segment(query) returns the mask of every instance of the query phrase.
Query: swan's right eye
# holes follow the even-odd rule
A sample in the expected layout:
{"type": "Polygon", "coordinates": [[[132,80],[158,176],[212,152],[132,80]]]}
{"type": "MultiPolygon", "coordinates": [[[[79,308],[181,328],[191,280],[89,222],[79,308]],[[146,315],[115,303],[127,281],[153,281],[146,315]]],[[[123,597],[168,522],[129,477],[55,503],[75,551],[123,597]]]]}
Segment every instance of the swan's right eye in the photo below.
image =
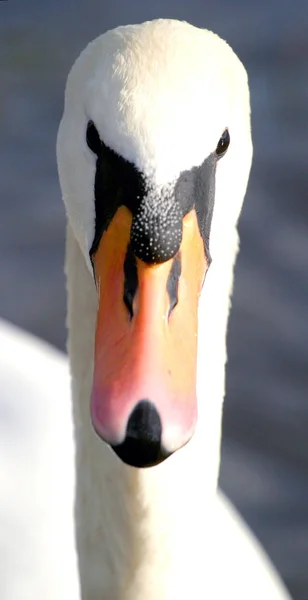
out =
{"type": "Polygon", "coordinates": [[[226,128],[223,133],[218,143],[216,150],[216,156],[217,158],[221,158],[226,152],[229,146],[230,142],[230,135],[228,129],[226,128]]]}
{"type": "Polygon", "coordinates": [[[87,144],[91,151],[98,156],[100,155],[102,147],[102,143],[100,139],[99,134],[93,122],[94,121],[89,121],[87,125],[86,138],[87,144]]]}

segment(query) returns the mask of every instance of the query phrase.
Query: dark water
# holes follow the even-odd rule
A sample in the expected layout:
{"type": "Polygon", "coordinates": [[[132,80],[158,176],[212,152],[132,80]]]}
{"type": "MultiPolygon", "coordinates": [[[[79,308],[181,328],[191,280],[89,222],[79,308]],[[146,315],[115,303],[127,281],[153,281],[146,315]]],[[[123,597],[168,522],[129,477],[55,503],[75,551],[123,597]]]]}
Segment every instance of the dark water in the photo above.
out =
{"type": "Polygon", "coordinates": [[[105,0],[9,0],[0,4],[0,287],[0,315],[64,348],[65,340],[64,322],[65,304],[63,271],[64,233],[64,216],[57,179],[55,159],[55,137],[61,113],[65,77],[75,57],[88,41],[106,29],[116,25],[159,17],[176,17],[212,29],[228,40],[243,61],[249,73],[252,99],[253,136],[255,149],[253,170],[240,225],[242,251],[237,265],[235,291],[229,334],[229,359],[221,483],[262,541],[297,600],[308,599],[308,318],[308,198],[306,145],[308,114],[308,0],[292,2],[279,0],[251,2],[236,0],[232,2],[195,0],[154,2],[115,0],[109,3],[105,0]]]}

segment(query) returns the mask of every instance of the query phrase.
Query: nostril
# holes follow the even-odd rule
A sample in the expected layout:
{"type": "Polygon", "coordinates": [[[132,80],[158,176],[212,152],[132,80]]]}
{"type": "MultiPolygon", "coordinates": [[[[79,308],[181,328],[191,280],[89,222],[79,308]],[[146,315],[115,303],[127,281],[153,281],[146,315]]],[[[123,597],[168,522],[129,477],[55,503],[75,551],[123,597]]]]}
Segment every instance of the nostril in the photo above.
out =
{"type": "Polygon", "coordinates": [[[138,287],[138,278],[136,260],[135,256],[132,251],[130,244],[128,245],[124,264],[124,282],[123,299],[126,306],[129,312],[130,318],[131,320],[134,315],[133,308],[133,304],[134,300],[138,287]]]}
{"type": "Polygon", "coordinates": [[[126,463],[132,466],[139,467],[148,467],[159,463],[167,458],[168,454],[162,451],[161,444],[162,427],[160,416],[154,404],[147,400],[142,400],[136,406],[130,416],[127,424],[126,435],[124,442],[116,446],[112,446],[117,455],[126,463]]]}
{"type": "Polygon", "coordinates": [[[181,258],[179,254],[177,254],[174,259],[172,265],[169,275],[167,283],[167,293],[168,291],[170,305],[169,306],[169,318],[174,308],[175,308],[178,303],[178,294],[179,280],[181,273],[181,258]]]}

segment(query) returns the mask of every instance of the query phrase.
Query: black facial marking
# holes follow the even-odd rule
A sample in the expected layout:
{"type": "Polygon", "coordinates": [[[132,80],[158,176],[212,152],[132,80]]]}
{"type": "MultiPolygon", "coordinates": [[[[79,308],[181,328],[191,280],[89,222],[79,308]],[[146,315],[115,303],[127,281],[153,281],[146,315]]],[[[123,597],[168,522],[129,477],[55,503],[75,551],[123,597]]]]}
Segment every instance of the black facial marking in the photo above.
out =
{"type": "Polygon", "coordinates": [[[144,179],[140,172],[131,164],[101,142],[101,150],[96,162],[96,171],[94,188],[95,200],[95,234],[90,253],[90,257],[96,252],[102,235],[107,228],[117,210],[121,206],[125,206],[134,214],[135,214],[145,193],[144,179]]]}
{"type": "Polygon", "coordinates": [[[207,260],[208,266],[210,266],[211,258],[209,248],[209,242],[211,225],[214,206],[215,192],[215,186],[216,164],[215,155],[211,154],[201,166],[196,174],[195,187],[195,205],[199,228],[204,244],[205,255],[207,260]],[[204,198],[206,198],[206,202],[204,202],[204,198]]]}
{"type": "Polygon", "coordinates": [[[130,245],[128,245],[124,265],[124,286],[123,299],[126,306],[129,312],[131,320],[133,317],[133,302],[138,286],[138,280],[136,260],[135,256],[132,250],[130,245]]]}
{"type": "Polygon", "coordinates": [[[199,230],[203,240],[206,259],[209,265],[211,261],[209,249],[209,240],[212,217],[214,205],[215,189],[215,179],[217,159],[215,153],[211,153],[199,167],[195,167],[190,170],[182,172],[176,184],[175,191],[175,198],[182,207],[183,211],[183,216],[195,207],[198,222],[199,230]]]}
{"type": "MultiPolygon", "coordinates": [[[[182,219],[189,211],[195,208],[200,232],[203,240],[206,259],[210,265],[209,241],[211,224],[214,205],[216,164],[218,160],[226,151],[230,142],[229,131],[225,130],[214,152],[210,154],[200,166],[181,173],[175,185],[164,189],[160,192],[148,187],[144,177],[133,164],[125,160],[101,141],[93,123],[89,122],[87,132],[87,141],[89,146],[97,155],[94,190],[95,198],[95,234],[90,253],[90,257],[96,252],[102,235],[120,206],[126,206],[133,215],[130,244],[132,253],[137,257],[147,263],[162,263],[176,255],[180,248],[182,237],[182,219]]],[[[128,297],[124,293],[130,310],[128,297]]]]}
{"type": "Polygon", "coordinates": [[[177,254],[174,259],[169,275],[167,283],[167,290],[169,297],[170,304],[169,309],[169,313],[168,315],[169,317],[172,311],[178,303],[178,288],[179,280],[181,273],[181,259],[179,254],[177,254]]]}

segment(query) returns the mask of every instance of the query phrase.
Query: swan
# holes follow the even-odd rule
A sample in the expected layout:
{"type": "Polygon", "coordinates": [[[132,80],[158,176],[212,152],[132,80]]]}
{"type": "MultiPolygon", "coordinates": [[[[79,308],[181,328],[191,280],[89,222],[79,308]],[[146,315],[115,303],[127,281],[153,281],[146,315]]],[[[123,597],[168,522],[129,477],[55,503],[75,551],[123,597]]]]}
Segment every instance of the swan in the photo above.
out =
{"type": "MultiPolygon", "coordinates": [[[[145,599],[225,598],[231,587],[221,578],[237,546],[235,535],[222,569],[221,546],[226,544],[217,505],[217,484],[226,355],[226,332],[238,238],[236,226],[246,189],[252,157],[249,94],[246,71],[230,47],[215,34],[175,20],[158,20],[138,25],[119,27],[94,40],[80,55],[67,78],[64,111],[57,138],[58,173],[68,220],[66,267],[68,299],[68,346],[70,359],[76,444],[76,538],[82,599],[145,599]]],[[[239,582],[234,591],[237,598],[287,598],[270,568],[254,586],[247,579],[248,571],[241,556],[243,570],[235,568],[239,582]]]]}
{"type": "MultiPolygon", "coordinates": [[[[60,183],[67,216],[66,270],[68,301],[68,337],[76,446],[76,539],[81,590],[83,600],[222,598],[231,590],[226,580],[222,581],[221,547],[226,543],[217,506],[217,490],[226,350],[226,332],[238,238],[236,226],[246,189],[252,157],[249,94],[246,71],[230,47],[215,34],[175,20],[158,20],[111,30],[89,44],[72,67],[67,82],[63,115],[57,137],[57,158],[60,183]]],[[[237,575],[236,598],[287,598],[273,571],[267,568],[253,586],[247,578],[249,570],[235,567],[236,535],[227,554],[237,575]]]]}
{"type": "MultiPolygon", "coordinates": [[[[157,20],[139,25],[120,27],[97,38],[82,52],[69,74],[57,143],[58,170],[67,217],[66,269],[68,304],[68,345],[73,405],[74,439],[73,443],[66,359],[45,345],[6,326],[0,328],[3,345],[9,350],[4,361],[4,388],[9,389],[8,379],[14,381],[9,396],[25,399],[12,407],[25,418],[27,447],[14,443],[11,462],[21,484],[28,477],[33,487],[28,490],[22,510],[13,488],[5,492],[1,513],[21,520],[23,536],[15,537],[7,563],[7,584],[1,597],[13,600],[43,598],[97,600],[172,600],[222,598],[287,600],[288,595],[263,551],[227,500],[217,492],[226,348],[226,332],[238,239],[236,226],[248,180],[252,154],[249,99],[246,71],[229,46],[214,33],[172,20],[157,20]],[[77,576],[72,507],[75,487],[75,532],[80,588],[77,576]]],[[[9,468],[3,476],[5,490],[9,481],[9,468]]]]}

